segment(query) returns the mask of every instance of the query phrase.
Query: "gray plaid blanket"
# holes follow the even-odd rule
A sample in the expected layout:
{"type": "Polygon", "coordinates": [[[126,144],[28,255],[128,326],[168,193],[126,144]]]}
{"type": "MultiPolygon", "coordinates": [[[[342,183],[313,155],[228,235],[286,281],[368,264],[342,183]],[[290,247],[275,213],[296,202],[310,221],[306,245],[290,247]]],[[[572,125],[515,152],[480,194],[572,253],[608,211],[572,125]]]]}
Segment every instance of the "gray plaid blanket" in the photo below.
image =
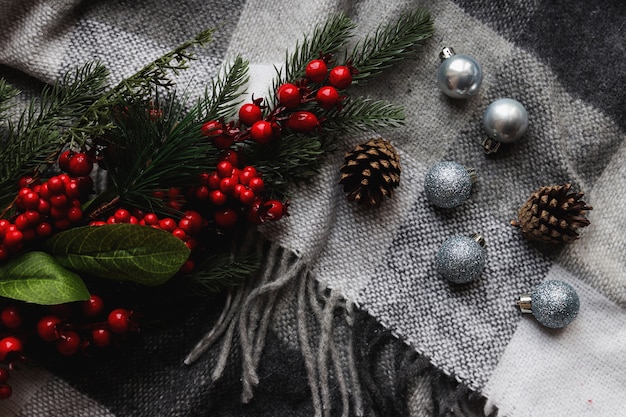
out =
{"type": "Polygon", "coordinates": [[[416,54],[358,90],[363,94],[405,105],[407,119],[404,128],[344,138],[342,152],[379,133],[397,145],[404,170],[395,196],[373,211],[348,204],[337,182],[343,152],[330,156],[316,181],[293,191],[290,218],[263,228],[250,242],[265,259],[261,274],[238,290],[184,306],[170,306],[173,320],[143,332],[123,349],[94,360],[38,356],[12,374],[13,398],[0,402],[0,416],[455,416],[626,416],[626,225],[620,212],[626,187],[625,108],[622,88],[626,83],[626,4],[620,1],[441,0],[423,1],[235,1],[205,0],[164,1],[0,0],[0,74],[27,92],[90,59],[101,59],[118,81],[206,27],[217,27],[216,38],[179,82],[199,92],[223,64],[239,54],[252,62],[250,92],[263,96],[286,49],[334,12],[343,11],[357,22],[360,36],[402,11],[423,5],[433,14],[436,32],[416,54]],[[528,196],[539,186],[571,182],[594,208],[579,240],[567,246],[550,249],[530,243],[509,223],[528,196]],[[547,279],[562,279],[577,289],[581,303],[579,318],[563,330],[549,330],[515,307],[516,298],[547,279]],[[479,281],[455,287],[437,274],[434,260],[437,249],[449,235],[479,232],[486,238],[487,262],[479,281]],[[520,142],[491,158],[482,153],[482,115],[488,104],[504,96],[523,102],[529,114],[529,129],[520,142]],[[424,196],[424,176],[430,166],[445,159],[475,168],[479,178],[468,202],[455,209],[435,209],[424,196]],[[478,95],[464,102],[450,100],[437,88],[438,53],[444,45],[473,56],[482,64],[485,79],[478,95]]]}

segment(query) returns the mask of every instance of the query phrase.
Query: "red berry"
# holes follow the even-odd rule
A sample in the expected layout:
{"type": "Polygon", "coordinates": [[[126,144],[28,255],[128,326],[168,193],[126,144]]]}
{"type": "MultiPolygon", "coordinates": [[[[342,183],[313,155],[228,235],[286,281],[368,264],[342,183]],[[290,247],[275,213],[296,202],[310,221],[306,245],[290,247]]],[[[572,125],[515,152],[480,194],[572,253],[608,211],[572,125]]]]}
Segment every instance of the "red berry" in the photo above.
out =
{"type": "Polygon", "coordinates": [[[82,176],[71,179],[71,182],[76,182],[78,185],[79,190],[81,194],[88,194],[92,192],[93,190],[93,181],[91,177],[89,176],[82,176]]]}
{"type": "Polygon", "coordinates": [[[216,171],[212,173],[211,173],[208,178],[208,186],[212,189],[218,189],[220,184],[221,178],[216,171]]]}
{"type": "Polygon", "coordinates": [[[6,327],[10,329],[16,329],[20,327],[22,323],[22,319],[17,308],[14,306],[5,306],[0,313],[0,322],[6,327]]]}
{"type": "Polygon", "coordinates": [[[49,342],[57,340],[59,336],[58,335],[57,327],[61,322],[60,318],[56,316],[44,316],[38,321],[37,328],[37,333],[44,341],[49,342]]]}
{"type": "Polygon", "coordinates": [[[91,294],[89,299],[81,303],[81,308],[83,312],[86,316],[96,316],[102,313],[104,307],[104,303],[101,297],[95,294],[91,294]]]}
{"type": "Polygon", "coordinates": [[[8,382],[10,375],[9,370],[5,368],[0,368],[0,384],[5,384],[8,382]]]}
{"type": "Polygon", "coordinates": [[[192,259],[188,259],[183,265],[180,269],[180,272],[184,274],[187,274],[193,272],[195,265],[193,260],[192,259]]]}
{"type": "Polygon", "coordinates": [[[177,228],[171,232],[172,235],[177,238],[184,241],[187,237],[186,233],[183,229],[179,228],[177,228]]]}
{"type": "Polygon", "coordinates": [[[83,214],[82,210],[78,207],[71,207],[67,212],[67,220],[72,223],[77,223],[81,221],[83,216],[83,214]]]}
{"type": "Polygon", "coordinates": [[[233,167],[231,163],[227,161],[222,161],[217,164],[217,166],[216,171],[220,178],[224,178],[229,177],[232,175],[233,171],[233,167]]]}
{"type": "Polygon", "coordinates": [[[41,216],[39,212],[35,210],[30,210],[23,213],[25,216],[28,222],[31,226],[34,226],[38,225],[41,219],[41,216]]]}
{"type": "Polygon", "coordinates": [[[59,195],[54,195],[50,198],[50,202],[52,206],[58,208],[62,208],[67,207],[68,203],[68,199],[66,195],[64,194],[57,194],[59,195]]]}
{"type": "Polygon", "coordinates": [[[89,175],[93,167],[93,163],[87,154],[81,152],[74,155],[69,164],[69,170],[66,171],[76,177],[89,175]]]}
{"type": "Polygon", "coordinates": [[[22,213],[15,218],[14,223],[17,228],[21,231],[23,231],[31,226],[26,215],[22,213]]]}
{"type": "Polygon", "coordinates": [[[38,237],[47,237],[51,235],[53,231],[52,226],[51,224],[47,222],[43,222],[36,226],[35,231],[38,237]]]}
{"type": "Polygon", "coordinates": [[[115,220],[116,218],[116,223],[126,223],[130,222],[131,214],[128,210],[122,208],[117,210],[114,214],[115,220]]]}
{"type": "Polygon", "coordinates": [[[26,176],[23,176],[19,179],[18,184],[20,188],[24,188],[33,186],[39,184],[39,179],[35,177],[28,175],[24,175],[26,176]]]}
{"type": "Polygon", "coordinates": [[[193,221],[187,218],[184,218],[178,221],[178,228],[183,230],[184,231],[188,234],[193,234],[197,233],[193,221]]]}
{"type": "Polygon", "coordinates": [[[239,162],[239,154],[237,151],[230,149],[221,152],[219,156],[219,161],[227,161],[231,163],[233,167],[237,167],[239,162]]]}
{"type": "Polygon", "coordinates": [[[185,219],[189,219],[192,225],[192,231],[188,231],[188,233],[193,234],[195,234],[199,232],[202,227],[203,223],[203,218],[198,212],[191,210],[185,212],[184,220],[185,219]]]}
{"type": "Polygon", "coordinates": [[[287,212],[286,206],[282,202],[278,200],[267,200],[263,205],[265,210],[267,210],[265,214],[266,218],[270,220],[275,221],[280,220],[287,212]]]}
{"type": "Polygon", "coordinates": [[[7,230],[7,231],[4,237],[3,244],[7,249],[15,248],[20,245],[23,241],[23,233],[16,228],[12,230],[7,230]]]}
{"type": "Polygon", "coordinates": [[[320,59],[316,59],[309,62],[306,67],[305,72],[306,77],[311,81],[317,83],[321,82],[326,78],[327,72],[327,66],[324,60],[320,59]]]}
{"type": "Polygon", "coordinates": [[[51,208],[51,205],[49,201],[42,198],[40,198],[39,203],[36,209],[39,213],[44,214],[48,214],[51,208]]]}
{"type": "Polygon", "coordinates": [[[9,257],[9,253],[7,249],[0,245],[0,262],[3,261],[7,260],[9,257]]]}
{"type": "Polygon", "coordinates": [[[78,182],[73,179],[68,182],[70,183],[65,184],[65,195],[71,198],[76,198],[80,197],[81,193],[78,183],[78,182]]]}
{"type": "Polygon", "coordinates": [[[264,182],[262,178],[258,177],[255,177],[249,180],[248,187],[256,194],[260,194],[264,189],[264,182]]]}
{"type": "Polygon", "coordinates": [[[59,338],[56,343],[57,351],[61,354],[65,356],[71,356],[75,354],[78,350],[81,343],[81,339],[79,335],[75,332],[70,330],[66,330],[59,333],[59,338]]]}
{"type": "Polygon", "coordinates": [[[169,218],[164,218],[159,221],[159,227],[164,230],[171,233],[172,231],[176,229],[177,225],[177,222],[172,218],[167,217],[169,218]]]}
{"type": "Polygon", "coordinates": [[[143,221],[144,221],[146,225],[154,225],[158,224],[159,220],[158,216],[156,214],[152,213],[149,213],[144,216],[143,221]]]}
{"type": "Polygon", "coordinates": [[[237,222],[238,217],[236,211],[230,208],[224,208],[226,209],[219,210],[214,213],[214,218],[217,225],[222,228],[227,229],[234,227],[237,222]]]}
{"type": "Polygon", "coordinates": [[[10,360],[10,356],[18,355],[21,354],[23,348],[22,343],[20,340],[12,336],[7,336],[0,340],[0,361],[10,360]]]}
{"type": "Polygon", "coordinates": [[[312,113],[307,111],[298,111],[291,114],[287,122],[287,126],[291,129],[296,132],[310,132],[314,130],[319,124],[318,118],[312,113]]]}
{"type": "Polygon", "coordinates": [[[228,178],[223,178],[220,182],[220,190],[224,193],[228,195],[232,195],[234,193],[235,187],[238,183],[238,180],[234,177],[226,177],[228,178]]]}
{"type": "Polygon", "coordinates": [[[281,105],[289,109],[295,108],[299,106],[301,102],[301,96],[300,89],[295,85],[290,83],[286,83],[281,85],[278,89],[277,94],[278,100],[281,105]]]}
{"type": "Polygon", "coordinates": [[[2,384],[1,386],[0,384],[0,400],[2,400],[10,398],[12,394],[12,389],[10,385],[6,384],[2,384]]]}
{"type": "Polygon", "coordinates": [[[115,309],[109,313],[107,321],[108,327],[111,332],[118,334],[123,334],[129,332],[131,329],[131,325],[130,320],[131,312],[128,310],[123,308],[115,309]]]}
{"type": "Polygon", "coordinates": [[[239,195],[239,199],[243,205],[249,205],[253,203],[256,197],[256,195],[251,189],[245,188],[247,189],[242,190],[239,195]]]}
{"type": "Polygon", "coordinates": [[[38,193],[33,191],[28,188],[24,188],[21,190],[29,190],[26,192],[20,192],[19,199],[25,210],[30,210],[34,209],[38,206],[40,197],[38,193]]]}
{"type": "Polygon", "coordinates": [[[340,96],[336,88],[331,86],[322,86],[316,94],[316,100],[319,105],[322,109],[328,110],[336,106],[340,96]]]}
{"type": "Polygon", "coordinates": [[[209,199],[213,205],[217,206],[221,206],[225,204],[226,204],[228,198],[226,194],[220,190],[212,190],[209,196],[209,199]]]}
{"type": "Polygon", "coordinates": [[[251,178],[253,178],[257,176],[257,171],[255,167],[251,166],[245,166],[241,171],[239,175],[239,179],[241,184],[245,185],[249,185],[248,184],[251,178]]]}
{"type": "Polygon", "coordinates": [[[91,335],[91,339],[94,345],[101,348],[108,347],[111,343],[111,333],[107,328],[99,327],[92,330],[91,335]]]}
{"type": "Polygon", "coordinates": [[[240,109],[238,114],[239,116],[239,120],[244,124],[250,126],[257,121],[262,120],[262,112],[261,108],[257,105],[252,103],[245,103],[240,109]]]}
{"type": "Polygon", "coordinates": [[[263,223],[263,219],[261,218],[260,211],[262,203],[262,199],[256,199],[249,207],[247,213],[247,221],[252,224],[259,224],[263,223]]]}
{"type": "Polygon", "coordinates": [[[73,158],[75,154],[75,152],[70,150],[65,150],[67,151],[62,152],[59,157],[58,160],[59,166],[63,171],[68,172],[70,169],[70,163],[73,158]]]}
{"type": "Polygon", "coordinates": [[[252,140],[260,144],[265,144],[270,143],[273,138],[273,129],[271,123],[263,120],[254,123],[250,130],[250,136],[252,140]]]}
{"type": "Polygon", "coordinates": [[[235,138],[232,136],[225,135],[222,135],[214,137],[212,139],[213,144],[219,149],[226,149],[233,145],[234,141],[235,143],[235,138]]]}
{"type": "Polygon", "coordinates": [[[208,199],[210,195],[211,191],[211,189],[205,185],[201,185],[201,186],[196,187],[194,193],[196,198],[199,200],[203,201],[208,199]]]}
{"type": "Polygon", "coordinates": [[[344,89],[348,87],[352,82],[352,73],[350,69],[346,66],[337,66],[330,70],[329,81],[331,85],[339,89],[344,89]]]}

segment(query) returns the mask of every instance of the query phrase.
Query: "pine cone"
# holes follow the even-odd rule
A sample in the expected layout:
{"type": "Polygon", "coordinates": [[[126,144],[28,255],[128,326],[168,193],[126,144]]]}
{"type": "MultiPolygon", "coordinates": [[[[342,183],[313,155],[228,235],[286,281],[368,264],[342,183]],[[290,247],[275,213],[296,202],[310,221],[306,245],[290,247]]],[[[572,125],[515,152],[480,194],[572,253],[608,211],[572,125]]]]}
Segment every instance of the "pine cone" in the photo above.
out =
{"type": "Polygon", "coordinates": [[[401,170],[398,153],[391,143],[381,138],[377,138],[357,146],[353,151],[346,153],[344,165],[340,169],[342,174],[339,182],[347,196],[349,201],[377,206],[385,196],[391,197],[394,189],[399,185],[400,174],[401,170]]]}
{"type": "Polygon", "coordinates": [[[592,206],[587,206],[585,202],[581,199],[585,193],[570,193],[571,184],[554,186],[545,186],[534,192],[518,212],[518,221],[511,221],[512,225],[520,227],[523,235],[530,240],[547,242],[556,244],[564,242],[570,242],[578,239],[579,235],[576,229],[590,225],[590,221],[585,216],[588,210],[592,210],[592,206]]]}

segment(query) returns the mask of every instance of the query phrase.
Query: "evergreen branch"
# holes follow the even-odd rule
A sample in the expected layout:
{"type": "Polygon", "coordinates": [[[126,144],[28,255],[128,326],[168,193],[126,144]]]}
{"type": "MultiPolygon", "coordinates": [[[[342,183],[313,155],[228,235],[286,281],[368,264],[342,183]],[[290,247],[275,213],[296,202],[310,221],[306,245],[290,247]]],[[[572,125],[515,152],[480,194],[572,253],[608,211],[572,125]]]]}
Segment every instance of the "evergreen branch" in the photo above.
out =
{"type": "Polygon", "coordinates": [[[184,104],[175,100],[173,96],[164,109],[156,109],[156,112],[163,111],[162,115],[155,116],[148,111],[149,103],[124,105],[125,110],[117,119],[117,128],[108,135],[106,146],[109,157],[104,158],[111,182],[122,201],[136,207],[158,211],[163,205],[163,201],[152,196],[154,191],[176,186],[188,186],[196,181],[199,173],[208,171],[216,166],[216,154],[214,146],[200,133],[201,122],[195,119],[194,112],[185,111],[184,104]]]}
{"type": "Polygon", "coordinates": [[[379,74],[383,70],[389,67],[409,54],[416,44],[432,36],[434,29],[434,24],[429,12],[421,8],[419,8],[413,12],[402,14],[395,23],[381,24],[373,34],[358,42],[355,46],[349,60],[354,67],[358,69],[359,73],[354,75],[354,81],[359,80],[379,74]]]}
{"type": "Polygon", "coordinates": [[[211,81],[211,88],[206,90],[204,98],[197,106],[197,110],[199,118],[205,121],[211,120],[226,119],[235,115],[236,109],[242,102],[240,98],[245,92],[244,87],[249,82],[248,69],[248,62],[238,56],[233,63],[226,67],[216,78],[211,81]]]}
{"type": "Polygon", "coordinates": [[[19,94],[18,90],[8,83],[7,83],[5,79],[0,79],[0,120],[6,119],[6,113],[11,107],[10,101],[19,94]]]}
{"type": "Polygon", "coordinates": [[[225,288],[243,284],[243,282],[259,268],[260,264],[259,260],[252,256],[240,258],[232,258],[227,254],[216,255],[208,256],[201,264],[196,265],[197,270],[189,275],[185,275],[180,278],[182,286],[190,293],[197,296],[204,296],[221,291],[225,288]]]}
{"type": "Polygon", "coordinates": [[[252,147],[247,151],[252,152],[246,157],[254,163],[255,167],[261,172],[268,189],[275,193],[274,197],[283,197],[290,184],[303,182],[308,180],[318,173],[321,166],[321,158],[334,148],[334,141],[328,136],[313,137],[302,135],[291,134],[281,137],[278,141],[265,145],[252,147]]]}
{"type": "Polygon", "coordinates": [[[286,53],[284,71],[277,69],[277,75],[274,80],[272,90],[269,95],[274,97],[274,93],[280,85],[286,82],[292,82],[303,77],[307,63],[323,54],[335,53],[341,47],[347,43],[356,25],[346,16],[342,12],[330,18],[322,25],[317,25],[310,37],[305,37],[301,43],[296,43],[293,54],[286,53]]]}
{"type": "Polygon", "coordinates": [[[95,102],[102,96],[108,71],[100,63],[89,63],[72,72],[68,72],[60,81],[51,86],[45,86],[39,99],[33,99],[16,124],[9,124],[6,136],[0,143],[0,206],[4,206],[10,202],[17,191],[17,182],[21,176],[38,172],[42,166],[50,164],[65,143],[61,137],[61,131],[69,126],[95,102]]]}
{"type": "Polygon", "coordinates": [[[133,75],[125,79],[103,96],[90,107],[64,137],[65,142],[73,141],[82,146],[88,138],[100,136],[115,127],[110,118],[111,113],[122,102],[142,101],[151,96],[156,87],[161,87],[167,89],[171,88],[175,83],[170,79],[170,74],[178,75],[182,71],[188,68],[190,61],[198,58],[190,49],[195,46],[203,46],[211,40],[214,29],[207,29],[198,34],[195,38],[180,45],[174,49],[145,66],[133,75]]]}
{"type": "Polygon", "coordinates": [[[361,97],[355,99],[347,102],[345,106],[340,110],[334,109],[328,113],[323,125],[326,132],[343,133],[359,131],[377,130],[383,128],[395,128],[403,125],[405,118],[403,107],[389,103],[384,101],[361,97]]]}

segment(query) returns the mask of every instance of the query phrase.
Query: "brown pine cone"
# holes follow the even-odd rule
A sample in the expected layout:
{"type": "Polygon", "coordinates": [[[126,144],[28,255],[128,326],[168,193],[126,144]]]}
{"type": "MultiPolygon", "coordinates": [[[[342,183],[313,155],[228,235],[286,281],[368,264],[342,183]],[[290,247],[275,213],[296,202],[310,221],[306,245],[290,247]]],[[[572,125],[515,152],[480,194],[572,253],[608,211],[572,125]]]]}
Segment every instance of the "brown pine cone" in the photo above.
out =
{"type": "Polygon", "coordinates": [[[589,225],[590,221],[586,217],[587,211],[593,209],[580,199],[584,196],[584,192],[570,193],[571,184],[564,185],[545,186],[535,191],[520,209],[518,213],[518,221],[512,221],[511,224],[521,228],[522,234],[528,239],[556,244],[564,242],[570,242],[579,238],[578,229],[589,225]]]}
{"type": "Polygon", "coordinates": [[[344,165],[340,168],[341,176],[339,183],[343,188],[349,201],[376,206],[381,202],[384,197],[392,197],[394,188],[399,185],[400,174],[401,170],[398,153],[391,143],[381,138],[376,138],[357,146],[353,151],[346,153],[344,165]]]}

